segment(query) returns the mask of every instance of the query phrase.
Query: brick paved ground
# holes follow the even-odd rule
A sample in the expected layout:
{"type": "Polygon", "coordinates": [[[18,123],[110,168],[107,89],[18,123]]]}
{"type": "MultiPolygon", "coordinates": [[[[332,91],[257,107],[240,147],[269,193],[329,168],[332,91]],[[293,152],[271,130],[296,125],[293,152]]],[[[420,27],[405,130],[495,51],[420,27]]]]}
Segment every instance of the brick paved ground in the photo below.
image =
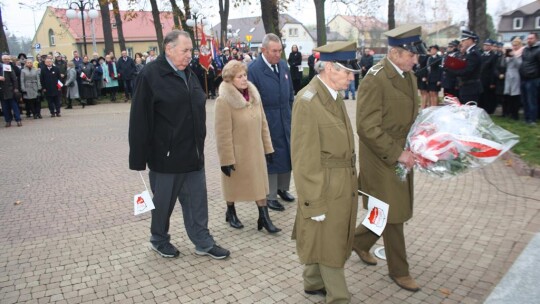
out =
{"type": "MultiPolygon", "coordinates": [[[[111,303],[320,303],[323,298],[304,295],[301,277],[302,267],[298,262],[290,236],[295,210],[294,204],[285,203],[288,209],[281,213],[271,212],[274,223],[283,230],[279,235],[270,235],[256,230],[257,211],[254,203],[237,204],[239,216],[246,227],[241,230],[232,229],[224,221],[225,204],[221,198],[218,166],[213,135],[213,102],[208,102],[207,175],[211,230],[217,242],[233,251],[231,257],[223,262],[197,256],[185,233],[179,208],[174,212],[171,229],[173,242],[182,251],[178,259],[164,259],[148,249],[149,218],[147,214],[136,217],[132,215],[132,195],[144,189],[138,174],[127,169],[127,131],[129,104],[106,104],[63,111],[63,117],[24,121],[24,127],[0,128],[0,303],[111,303]]],[[[442,181],[417,174],[415,216],[405,227],[411,273],[423,287],[419,293],[412,293],[399,289],[387,276],[386,264],[382,260],[377,267],[364,266],[354,254],[346,265],[346,275],[353,303],[480,303],[485,299],[535,233],[540,232],[540,180],[516,175],[502,160],[484,169],[450,180],[442,181]]],[[[347,101],[352,117],[355,112],[355,102],[347,101]]]]}

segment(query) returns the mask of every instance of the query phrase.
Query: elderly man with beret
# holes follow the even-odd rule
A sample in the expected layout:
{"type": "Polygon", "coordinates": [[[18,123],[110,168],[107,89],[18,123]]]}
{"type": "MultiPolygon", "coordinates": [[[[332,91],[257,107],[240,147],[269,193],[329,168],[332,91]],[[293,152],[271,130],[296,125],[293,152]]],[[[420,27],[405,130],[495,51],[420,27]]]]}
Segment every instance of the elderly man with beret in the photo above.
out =
{"type": "Polygon", "coordinates": [[[350,297],[345,280],[344,265],[351,253],[358,205],[356,161],[353,130],[340,91],[345,90],[354,79],[354,73],[362,72],[355,58],[356,43],[352,42],[341,42],[325,45],[314,50],[320,52],[320,59],[315,65],[315,69],[319,74],[312,79],[309,84],[298,93],[293,107],[291,141],[291,150],[294,179],[298,196],[297,212],[293,233],[301,263],[305,265],[303,276],[305,293],[312,295],[326,295],[326,303],[349,303],[350,297]]]}
{"type": "MultiPolygon", "coordinates": [[[[389,204],[387,224],[382,234],[390,278],[400,287],[414,292],[420,289],[409,273],[404,234],[404,223],[412,218],[413,208],[413,174],[412,169],[403,182],[395,173],[396,164],[400,163],[410,170],[414,164],[412,152],[404,150],[407,135],[417,115],[420,102],[417,90],[416,78],[411,70],[418,61],[418,54],[426,54],[425,45],[420,38],[421,26],[404,25],[387,32],[389,49],[387,56],[371,68],[361,83],[359,89],[356,120],[359,139],[359,159],[360,163],[359,186],[362,191],[389,204]]],[[[376,265],[377,261],[369,252],[380,236],[360,224],[356,229],[354,238],[353,249],[365,264],[376,265]]],[[[367,208],[368,197],[363,197],[364,208],[367,208]]]]}

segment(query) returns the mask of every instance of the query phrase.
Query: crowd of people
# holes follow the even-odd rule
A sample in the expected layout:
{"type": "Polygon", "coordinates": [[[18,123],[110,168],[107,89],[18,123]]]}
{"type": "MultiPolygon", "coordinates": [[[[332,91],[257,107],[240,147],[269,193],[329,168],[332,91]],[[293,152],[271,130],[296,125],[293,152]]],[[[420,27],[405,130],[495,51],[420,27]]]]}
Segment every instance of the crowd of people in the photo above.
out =
{"type": "Polygon", "coordinates": [[[131,58],[124,49],[118,59],[112,52],[104,56],[94,53],[91,58],[86,55],[81,57],[77,51],[72,51],[72,58],[68,59],[65,54],[55,53],[37,56],[36,60],[29,59],[26,54],[22,53],[17,56],[2,55],[2,61],[0,81],[2,109],[1,113],[4,117],[6,127],[10,127],[14,119],[18,126],[22,126],[22,118],[25,113],[27,118],[42,119],[41,106],[43,101],[47,101],[50,117],[61,117],[62,104],[67,109],[73,109],[73,102],[77,101],[83,109],[87,105],[93,105],[102,97],[108,96],[111,102],[115,102],[119,91],[123,90],[125,97],[123,102],[128,102],[132,97],[133,87],[135,79],[146,63],[153,61],[157,57],[152,49],[146,57],[139,53],[135,54],[135,59],[131,58]]]}
{"type": "Polygon", "coordinates": [[[438,105],[440,90],[446,95],[457,97],[461,103],[474,102],[489,114],[494,114],[498,106],[502,106],[501,116],[519,120],[519,111],[522,106],[526,124],[535,125],[539,114],[540,66],[540,44],[537,33],[528,34],[525,46],[520,36],[513,38],[509,47],[505,47],[503,43],[488,38],[483,42],[481,50],[478,44],[479,37],[473,32],[464,30],[459,40],[454,40],[449,43],[444,54],[437,45],[430,46],[426,55],[419,56],[419,62],[415,67],[415,73],[417,77],[417,84],[421,97],[421,108],[438,105]]]}

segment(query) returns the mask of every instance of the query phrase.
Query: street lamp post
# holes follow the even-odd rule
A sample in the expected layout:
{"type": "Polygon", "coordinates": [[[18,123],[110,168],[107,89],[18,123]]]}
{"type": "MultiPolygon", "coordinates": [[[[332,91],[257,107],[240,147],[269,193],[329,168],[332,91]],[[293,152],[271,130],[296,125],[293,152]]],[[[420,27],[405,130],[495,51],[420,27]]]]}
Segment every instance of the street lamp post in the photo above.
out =
{"type": "Polygon", "coordinates": [[[78,0],[78,2],[74,1],[69,4],[69,9],[65,12],[68,19],[73,19],[77,17],[81,19],[82,23],[83,38],[83,42],[85,55],[88,54],[87,50],[86,41],[85,22],[84,24],[85,17],[87,18],[94,19],[98,17],[99,13],[93,7],[91,1],[86,2],[83,0],[78,0]],[[76,9],[80,10],[80,15],[77,14],[76,9]],[[89,10],[88,12],[84,11],[88,8],[89,10]]]}
{"type": "Polygon", "coordinates": [[[231,41],[233,37],[236,40],[238,40],[240,28],[235,31],[232,30],[233,26],[230,24],[228,24],[227,27],[227,36],[229,47],[231,47],[231,41]]]}
{"type": "MultiPolygon", "coordinates": [[[[34,30],[35,43],[37,44],[39,43],[37,33],[37,29],[35,15],[35,11],[38,9],[34,8],[34,7],[22,2],[17,3],[21,6],[23,6],[29,8],[32,12],[33,16],[34,30]]],[[[31,48],[34,48],[34,45],[32,45],[31,48]]]]}
{"type": "Polygon", "coordinates": [[[187,20],[186,23],[189,26],[194,28],[195,40],[195,49],[199,48],[197,40],[198,40],[198,24],[197,20],[199,19],[201,20],[200,25],[201,23],[201,31],[204,31],[204,27],[207,23],[207,22],[204,16],[200,13],[199,14],[200,8],[197,6],[195,6],[191,8],[191,12],[192,18],[187,20]]]}

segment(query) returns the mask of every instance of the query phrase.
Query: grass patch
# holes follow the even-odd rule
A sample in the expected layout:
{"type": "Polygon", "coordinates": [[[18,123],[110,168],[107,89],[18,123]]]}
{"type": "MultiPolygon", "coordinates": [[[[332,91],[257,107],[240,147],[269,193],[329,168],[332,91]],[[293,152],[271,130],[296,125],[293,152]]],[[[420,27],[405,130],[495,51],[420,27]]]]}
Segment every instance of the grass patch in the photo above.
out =
{"type": "Polygon", "coordinates": [[[528,125],[523,121],[516,121],[508,118],[504,118],[492,115],[491,117],[494,123],[519,136],[519,143],[515,145],[512,149],[513,152],[520,156],[520,158],[529,164],[532,165],[540,166],[540,125],[532,126],[528,125]]]}

